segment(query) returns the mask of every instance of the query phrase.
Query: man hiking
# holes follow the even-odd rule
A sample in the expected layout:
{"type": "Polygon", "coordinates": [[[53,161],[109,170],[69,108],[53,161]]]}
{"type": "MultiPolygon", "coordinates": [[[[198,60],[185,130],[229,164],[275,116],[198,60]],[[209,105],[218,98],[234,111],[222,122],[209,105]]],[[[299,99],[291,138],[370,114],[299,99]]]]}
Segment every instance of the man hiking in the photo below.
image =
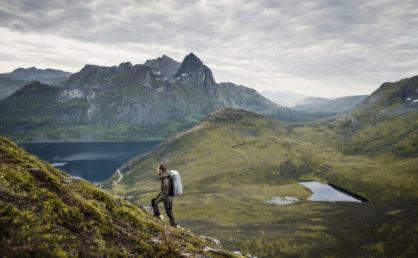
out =
{"type": "Polygon", "coordinates": [[[170,220],[170,224],[175,227],[177,226],[174,215],[173,216],[172,206],[173,196],[174,198],[173,189],[173,184],[169,174],[166,168],[163,164],[159,164],[158,167],[159,180],[161,180],[161,192],[155,197],[151,200],[151,204],[153,208],[155,218],[156,217],[160,217],[160,212],[158,208],[158,203],[163,202],[167,214],[170,220]]]}

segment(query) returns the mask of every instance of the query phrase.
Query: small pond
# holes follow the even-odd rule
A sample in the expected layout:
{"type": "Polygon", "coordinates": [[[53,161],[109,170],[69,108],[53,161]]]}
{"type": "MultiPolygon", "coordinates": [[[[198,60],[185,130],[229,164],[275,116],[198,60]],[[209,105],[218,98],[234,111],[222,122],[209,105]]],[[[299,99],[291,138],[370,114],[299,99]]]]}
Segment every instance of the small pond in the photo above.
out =
{"type": "Polygon", "coordinates": [[[310,189],[314,193],[307,200],[314,201],[327,201],[331,202],[335,201],[348,202],[360,202],[367,201],[367,199],[361,197],[353,193],[350,194],[349,192],[342,189],[337,190],[335,187],[328,184],[324,184],[317,181],[307,181],[298,183],[310,189]],[[343,190],[343,192],[338,190],[343,190]],[[353,197],[356,196],[357,198],[353,197]]]}
{"type": "MultiPolygon", "coordinates": [[[[324,184],[317,181],[306,181],[298,183],[310,189],[314,193],[307,199],[310,201],[315,201],[338,202],[369,202],[366,198],[334,185],[330,184],[324,184]]],[[[267,203],[281,205],[287,205],[299,202],[298,198],[287,196],[283,197],[273,197],[265,202],[267,203]]]]}
{"type": "Polygon", "coordinates": [[[298,202],[299,200],[297,198],[293,197],[286,196],[284,197],[272,197],[270,200],[266,201],[268,203],[282,205],[286,205],[298,202]]]}

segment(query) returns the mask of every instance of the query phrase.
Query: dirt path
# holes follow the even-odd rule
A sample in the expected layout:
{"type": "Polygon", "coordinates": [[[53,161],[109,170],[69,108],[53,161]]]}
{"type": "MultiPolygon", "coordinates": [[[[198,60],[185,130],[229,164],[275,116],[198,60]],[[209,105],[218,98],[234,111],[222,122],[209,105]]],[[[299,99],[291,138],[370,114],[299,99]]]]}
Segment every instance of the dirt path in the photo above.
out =
{"type": "Polygon", "coordinates": [[[120,169],[116,169],[118,170],[116,171],[119,176],[119,179],[113,184],[115,185],[119,183],[123,178],[123,176],[121,172],[120,173],[120,169]]]}

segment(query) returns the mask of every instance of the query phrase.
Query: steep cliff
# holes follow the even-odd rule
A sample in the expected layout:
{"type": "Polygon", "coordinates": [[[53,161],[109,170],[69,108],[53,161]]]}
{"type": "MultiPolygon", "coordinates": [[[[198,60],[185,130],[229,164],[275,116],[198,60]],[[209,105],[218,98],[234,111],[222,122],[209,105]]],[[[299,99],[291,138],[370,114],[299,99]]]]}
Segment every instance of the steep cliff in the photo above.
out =
{"type": "Polygon", "coordinates": [[[185,57],[181,64],[166,56],[137,65],[126,62],[118,66],[106,67],[87,64],[80,72],[74,74],[64,82],[62,87],[54,88],[54,97],[49,93],[51,86],[34,82],[25,87],[0,103],[0,134],[21,141],[57,141],[132,140],[161,139],[197,124],[204,116],[221,107],[239,108],[256,112],[287,121],[311,120],[313,116],[278,106],[263,97],[253,89],[231,83],[217,83],[210,69],[195,55],[191,53],[185,57]]]}

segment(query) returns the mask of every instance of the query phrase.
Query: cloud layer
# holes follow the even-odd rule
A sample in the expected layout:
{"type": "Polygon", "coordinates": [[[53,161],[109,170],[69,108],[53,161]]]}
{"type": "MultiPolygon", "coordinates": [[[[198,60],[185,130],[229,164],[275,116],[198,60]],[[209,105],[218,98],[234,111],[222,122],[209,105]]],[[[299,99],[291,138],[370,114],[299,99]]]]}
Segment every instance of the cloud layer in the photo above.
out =
{"type": "Polygon", "coordinates": [[[0,31],[3,36],[0,40],[0,68],[3,73],[20,66],[33,66],[58,68],[77,72],[86,63],[113,65],[129,60],[137,63],[166,54],[180,61],[188,52],[194,52],[212,69],[217,81],[230,81],[262,90],[282,91],[286,90],[318,96],[336,96],[371,93],[380,83],[418,74],[418,32],[418,2],[414,0],[337,1],[331,0],[301,1],[248,1],[240,0],[218,1],[141,1],[131,0],[111,1],[97,0],[93,1],[79,0],[60,1],[56,0],[33,1],[27,0],[2,0],[0,4],[0,31]]]}

